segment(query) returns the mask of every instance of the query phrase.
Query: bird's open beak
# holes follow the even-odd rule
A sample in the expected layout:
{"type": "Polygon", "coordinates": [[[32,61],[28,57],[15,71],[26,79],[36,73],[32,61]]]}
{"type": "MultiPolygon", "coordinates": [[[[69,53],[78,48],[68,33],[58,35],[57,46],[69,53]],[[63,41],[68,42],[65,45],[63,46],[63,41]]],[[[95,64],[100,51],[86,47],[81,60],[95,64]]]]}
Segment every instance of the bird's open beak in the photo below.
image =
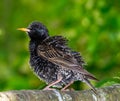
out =
{"type": "Polygon", "coordinates": [[[16,30],[20,30],[26,32],[30,32],[30,29],[26,28],[19,28],[16,30]]]}

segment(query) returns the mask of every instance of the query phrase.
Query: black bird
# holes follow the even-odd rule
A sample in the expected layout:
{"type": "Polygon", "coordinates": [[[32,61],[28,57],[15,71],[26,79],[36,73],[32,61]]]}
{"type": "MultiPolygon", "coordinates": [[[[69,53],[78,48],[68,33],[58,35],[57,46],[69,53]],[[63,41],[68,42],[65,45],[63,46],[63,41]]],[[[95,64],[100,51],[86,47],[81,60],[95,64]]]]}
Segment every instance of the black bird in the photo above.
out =
{"type": "Polygon", "coordinates": [[[49,34],[48,30],[42,23],[38,22],[33,22],[27,27],[29,28],[20,28],[17,30],[21,30],[27,32],[29,37],[30,37],[30,42],[29,46],[30,54],[30,64],[32,69],[37,76],[44,81],[49,85],[45,87],[44,90],[50,90],[53,88],[49,88],[53,86],[61,87],[61,90],[66,90],[67,87],[71,85],[74,81],[78,81],[78,80],[86,83],[91,87],[94,92],[96,92],[96,90],[92,85],[89,80],[98,80],[94,76],[83,68],[84,64],[84,62],[79,52],[74,51],[70,48],[67,45],[67,39],[61,36],[49,36],[49,34]]]}

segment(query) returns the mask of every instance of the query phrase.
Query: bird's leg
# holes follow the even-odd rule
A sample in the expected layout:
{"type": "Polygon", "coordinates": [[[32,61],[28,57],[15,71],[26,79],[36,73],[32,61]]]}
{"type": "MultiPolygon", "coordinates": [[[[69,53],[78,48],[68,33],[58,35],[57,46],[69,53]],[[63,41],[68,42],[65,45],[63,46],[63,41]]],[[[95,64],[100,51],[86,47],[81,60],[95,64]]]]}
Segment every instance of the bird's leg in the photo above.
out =
{"type": "Polygon", "coordinates": [[[63,86],[65,87],[61,89],[61,91],[65,91],[67,87],[68,88],[74,81],[71,81],[70,83],[65,86],[63,86]]]}
{"type": "Polygon", "coordinates": [[[58,73],[58,79],[54,82],[53,82],[44,88],[43,90],[55,90],[51,88],[50,87],[58,83],[62,80],[62,78],[58,73]]]}

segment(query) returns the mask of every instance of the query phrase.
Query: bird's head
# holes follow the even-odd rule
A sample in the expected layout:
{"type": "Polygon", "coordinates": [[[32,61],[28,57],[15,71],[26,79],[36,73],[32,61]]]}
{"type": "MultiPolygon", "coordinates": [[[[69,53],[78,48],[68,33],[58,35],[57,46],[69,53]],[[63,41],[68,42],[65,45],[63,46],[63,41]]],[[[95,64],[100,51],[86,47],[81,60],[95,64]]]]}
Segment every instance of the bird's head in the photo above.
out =
{"type": "Polygon", "coordinates": [[[48,30],[42,23],[38,22],[34,22],[32,23],[27,27],[29,28],[18,28],[18,30],[24,31],[28,33],[28,37],[29,36],[31,40],[43,40],[49,36],[48,34],[48,30]]]}

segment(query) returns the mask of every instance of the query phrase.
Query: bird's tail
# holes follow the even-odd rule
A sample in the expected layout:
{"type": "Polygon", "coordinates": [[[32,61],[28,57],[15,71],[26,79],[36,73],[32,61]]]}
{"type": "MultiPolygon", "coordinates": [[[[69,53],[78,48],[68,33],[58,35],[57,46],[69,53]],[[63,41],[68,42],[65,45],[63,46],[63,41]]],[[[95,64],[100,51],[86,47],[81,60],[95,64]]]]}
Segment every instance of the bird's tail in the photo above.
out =
{"type": "Polygon", "coordinates": [[[99,81],[96,77],[91,74],[87,74],[89,75],[85,75],[85,77],[92,80],[99,81]]]}
{"type": "Polygon", "coordinates": [[[84,82],[91,88],[92,88],[92,91],[97,95],[98,95],[97,90],[95,88],[90,82],[87,78],[84,78],[84,82]]]}

